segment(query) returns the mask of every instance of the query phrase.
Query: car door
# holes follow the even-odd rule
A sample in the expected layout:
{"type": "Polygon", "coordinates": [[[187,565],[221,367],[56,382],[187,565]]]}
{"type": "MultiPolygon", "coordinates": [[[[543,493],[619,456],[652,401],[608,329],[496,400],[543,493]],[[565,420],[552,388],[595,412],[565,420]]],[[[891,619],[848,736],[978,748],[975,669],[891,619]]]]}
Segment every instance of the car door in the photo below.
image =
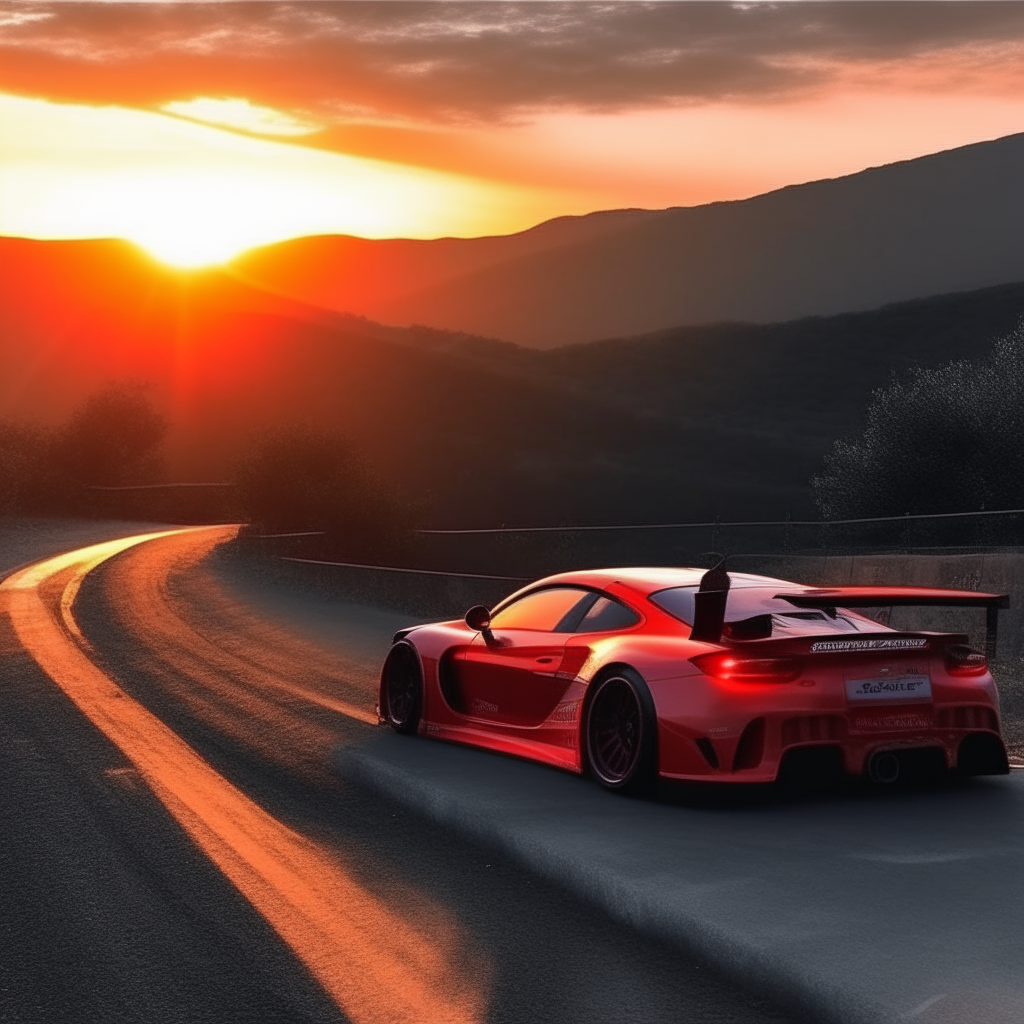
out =
{"type": "Polygon", "coordinates": [[[548,718],[566,691],[570,681],[558,676],[566,641],[580,619],[596,598],[592,592],[577,587],[549,587],[526,595],[496,613],[487,634],[478,634],[455,663],[463,712],[472,718],[497,724],[525,727],[538,725],[548,718]]]}

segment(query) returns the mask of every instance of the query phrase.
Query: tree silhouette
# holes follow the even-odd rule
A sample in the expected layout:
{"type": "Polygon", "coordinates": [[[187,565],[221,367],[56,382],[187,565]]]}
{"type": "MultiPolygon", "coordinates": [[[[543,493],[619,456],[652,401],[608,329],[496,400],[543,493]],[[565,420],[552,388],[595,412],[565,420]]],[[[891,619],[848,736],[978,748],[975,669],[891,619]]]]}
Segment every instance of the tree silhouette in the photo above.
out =
{"type": "Polygon", "coordinates": [[[376,557],[400,550],[407,526],[401,502],[374,476],[343,435],[306,426],[293,426],[270,431],[258,437],[238,466],[236,474],[239,501],[244,515],[263,532],[326,531],[330,550],[354,555],[371,553],[376,557]]]}
{"type": "Polygon", "coordinates": [[[67,484],[86,486],[121,486],[157,482],[163,469],[162,444],[167,427],[165,420],[151,405],[146,385],[134,382],[118,382],[107,386],[86,400],[55,435],[52,444],[52,463],[57,476],[67,484]]]}
{"type": "Polygon", "coordinates": [[[977,362],[957,361],[935,369],[916,367],[874,392],[863,434],[857,439],[837,441],[826,459],[823,472],[811,481],[821,514],[828,519],[894,515],[973,511],[1024,507],[1024,320],[1011,335],[996,342],[990,357],[977,362]]]}
{"type": "Polygon", "coordinates": [[[51,450],[50,436],[41,428],[11,423],[0,423],[0,515],[7,515],[40,511],[49,511],[45,481],[49,471],[48,460],[51,450]]]}
{"type": "Polygon", "coordinates": [[[89,514],[95,511],[95,497],[82,489],[94,486],[121,486],[158,481],[163,471],[162,444],[167,425],[148,399],[148,386],[133,382],[112,383],[85,400],[64,424],[54,429],[14,423],[0,423],[0,514],[89,514]]]}

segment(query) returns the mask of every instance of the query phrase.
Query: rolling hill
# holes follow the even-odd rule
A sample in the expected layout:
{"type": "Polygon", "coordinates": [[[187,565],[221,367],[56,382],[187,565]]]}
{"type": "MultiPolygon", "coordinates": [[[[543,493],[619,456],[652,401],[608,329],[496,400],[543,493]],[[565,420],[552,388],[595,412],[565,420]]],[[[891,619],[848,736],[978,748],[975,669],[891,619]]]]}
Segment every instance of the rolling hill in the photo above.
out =
{"type": "Polygon", "coordinates": [[[540,351],[469,335],[379,325],[262,291],[230,271],[172,272],[121,241],[39,242],[0,238],[0,419],[58,422],[105,381],[133,378],[152,382],[154,400],[170,421],[170,472],[175,479],[225,479],[256,432],[299,421],[342,432],[415,504],[419,521],[441,526],[748,518],[815,515],[808,482],[835,438],[858,430],[871,392],[902,367],[979,356],[1024,313],[1024,284],[1015,284],[891,305],[878,310],[765,325],[718,323],[540,351]]]}
{"type": "Polygon", "coordinates": [[[303,239],[257,250],[236,261],[236,270],[259,287],[311,303],[396,325],[419,324],[491,337],[540,348],[726,320],[765,323],[872,309],[886,304],[1024,280],[1024,133],[830,179],[792,186],[746,200],[659,211],[615,211],[548,222],[521,234],[499,238],[371,241],[347,238],[303,239]]]}
{"type": "MultiPolygon", "coordinates": [[[[408,493],[426,519],[441,521],[548,520],[568,517],[619,516],[664,503],[697,515],[706,497],[689,487],[688,473],[715,478],[718,499],[731,505],[748,493],[768,452],[751,453],[740,461],[715,457],[713,437],[688,445],[674,429],[625,412],[610,421],[602,405],[557,383],[484,364],[429,346],[419,332],[395,331],[263,294],[220,270],[185,273],[163,268],[129,245],[113,241],[47,242],[1,239],[0,263],[18,270],[0,280],[0,419],[57,423],[105,381],[131,379],[152,382],[154,401],[170,422],[170,474],[177,479],[224,479],[257,432],[298,422],[344,433],[380,472],[408,493]]],[[[785,485],[766,491],[766,500],[789,500],[785,485]]]]}

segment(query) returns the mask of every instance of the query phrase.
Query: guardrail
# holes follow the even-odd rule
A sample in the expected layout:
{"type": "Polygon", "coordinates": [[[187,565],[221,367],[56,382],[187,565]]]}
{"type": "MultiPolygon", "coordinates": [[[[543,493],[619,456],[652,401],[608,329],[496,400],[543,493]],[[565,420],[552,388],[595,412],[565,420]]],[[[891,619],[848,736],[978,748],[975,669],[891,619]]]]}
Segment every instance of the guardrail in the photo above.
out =
{"type": "Polygon", "coordinates": [[[570,569],[614,565],[708,565],[717,551],[733,558],[763,556],[973,552],[1024,548],[1024,508],[967,512],[838,519],[716,520],[620,524],[574,524],[420,529],[398,541],[388,553],[347,547],[345,537],[310,529],[260,534],[248,530],[246,539],[264,546],[267,554],[351,566],[371,562],[390,572],[389,565],[421,572],[520,581],[570,569]]]}
{"type": "Polygon", "coordinates": [[[88,485],[66,495],[67,510],[76,515],[192,524],[237,521],[239,514],[236,482],[229,480],[201,481],[186,480],[114,485],[88,485]]]}
{"type": "Polygon", "coordinates": [[[348,562],[290,556],[272,555],[261,564],[276,577],[307,591],[312,588],[332,599],[362,605],[374,605],[409,615],[414,621],[461,618],[470,606],[483,603],[491,606],[530,580],[526,578],[478,573],[467,573],[348,562]]]}
{"type": "Polygon", "coordinates": [[[235,482],[227,481],[218,481],[216,482],[173,482],[127,485],[108,486],[104,485],[88,485],[85,490],[100,492],[122,492],[175,489],[184,488],[230,488],[236,486],[235,482]]]}
{"type": "Polygon", "coordinates": [[[420,576],[437,576],[464,579],[517,582],[529,582],[533,577],[522,577],[425,569],[404,567],[384,566],[362,563],[356,563],[286,556],[280,556],[283,561],[325,566],[331,566],[352,569],[372,570],[378,572],[408,574],[420,576]]]}
{"type": "Polygon", "coordinates": [[[616,524],[568,524],[429,529],[417,531],[419,564],[487,572],[536,575],[589,565],[636,564],[706,565],[714,552],[736,555],[842,554],[979,551],[1024,547],[1024,509],[999,509],[954,513],[930,513],[820,520],[787,518],[768,520],[745,519],[616,524]]]}
{"type": "Polygon", "coordinates": [[[1005,509],[950,513],[905,514],[897,516],[867,517],[826,520],[795,520],[788,516],[783,520],[757,520],[723,521],[718,518],[713,520],[666,523],[578,525],[443,529],[421,529],[415,532],[421,535],[444,536],[494,535],[499,534],[510,535],[540,533],[610,532],[659,530],[748,528],[755,527],[811,527],[822,529],[855,525],[891,523],[909,524],[921,521],[946,521],[1024,515],[1024,509],[1005,509]]]}

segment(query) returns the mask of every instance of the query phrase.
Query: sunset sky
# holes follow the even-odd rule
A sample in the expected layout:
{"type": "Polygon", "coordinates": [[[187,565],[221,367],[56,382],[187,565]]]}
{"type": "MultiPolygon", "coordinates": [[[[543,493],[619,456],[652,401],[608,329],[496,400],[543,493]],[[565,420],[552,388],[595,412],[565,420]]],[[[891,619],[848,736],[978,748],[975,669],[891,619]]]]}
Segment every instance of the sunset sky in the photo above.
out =
{"type": "Polygon", "coordinates": [[[372,237],[470,235],[516,231],[549,217],[612,207],[666,207],[734,198],[1024,130],[1024,3],[645,3],[163,2],[0,1],[0,233],[45,238],[112,236],[131,238],[173,262],[221,260],[250,245],[305,234],[344,232],[372,237]]]}

